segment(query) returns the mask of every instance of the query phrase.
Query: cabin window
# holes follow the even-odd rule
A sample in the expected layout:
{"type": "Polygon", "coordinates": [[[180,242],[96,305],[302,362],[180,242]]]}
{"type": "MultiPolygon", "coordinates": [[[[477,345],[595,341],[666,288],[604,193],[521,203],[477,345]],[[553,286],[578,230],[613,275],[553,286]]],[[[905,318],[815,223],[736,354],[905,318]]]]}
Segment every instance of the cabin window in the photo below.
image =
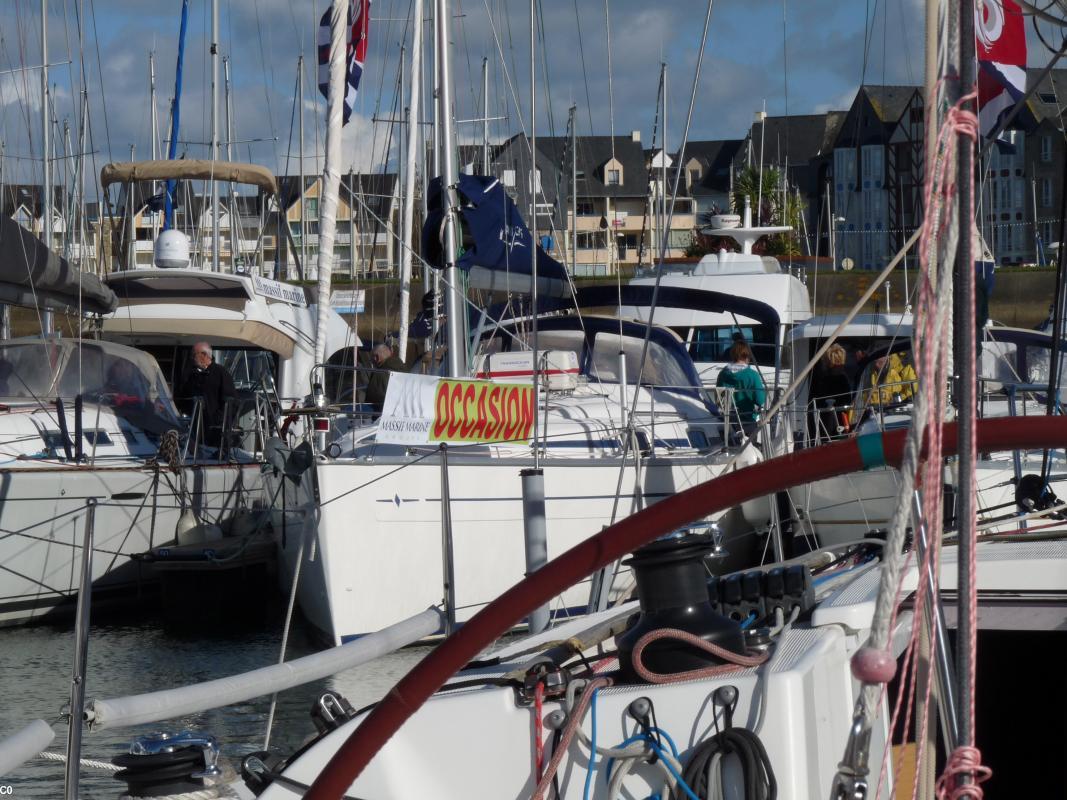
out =
{"type": "Polygon", "coordinates": [[[773,326],[757,324],[742,324],[738,326],[729,325],[719,326],[702,326],[694,327],[688,349],[694,362],[712,362],[729,363],[729,350],[735,341],[735,334],[739,334],[751,348],[756,364],[767,367],[775,365],[775,338],[773,326]]]}

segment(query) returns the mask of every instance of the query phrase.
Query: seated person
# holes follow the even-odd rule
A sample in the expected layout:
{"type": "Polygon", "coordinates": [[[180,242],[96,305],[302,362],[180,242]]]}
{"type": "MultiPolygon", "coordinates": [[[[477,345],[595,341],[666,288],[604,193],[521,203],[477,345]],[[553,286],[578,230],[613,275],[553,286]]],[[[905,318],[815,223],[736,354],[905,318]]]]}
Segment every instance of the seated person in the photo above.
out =
{"type": "Polygon", "coordinates": [[[376,411],[381,411],[383,407],[391,372],[406,372],[407,368],[403,361],[394,354],[393,350],[389,345],[382,343],[375,347],[371,354],[371,361],[375,371],[371,373],[367,381],[366,394],[366,402],[372,404],[376,411]]]}
{"type": "Polygon", "coordinates": [[[897,353],[880,357],[874,361],[870,379],[870,389],[868,393],[868,404],[888,405],[906,400],[913,396],[917,377],[914,368],[897,353]]]}
{"type": "Polygon", "coordinates": [[[141,373],[131,362],[124,359],[114,359],[108,369],[106,380],[101,391],[101,395],[110,397],[112,404],[118,407],[130,407],[143,406],[148,396],[148,387],[141,373]]]}

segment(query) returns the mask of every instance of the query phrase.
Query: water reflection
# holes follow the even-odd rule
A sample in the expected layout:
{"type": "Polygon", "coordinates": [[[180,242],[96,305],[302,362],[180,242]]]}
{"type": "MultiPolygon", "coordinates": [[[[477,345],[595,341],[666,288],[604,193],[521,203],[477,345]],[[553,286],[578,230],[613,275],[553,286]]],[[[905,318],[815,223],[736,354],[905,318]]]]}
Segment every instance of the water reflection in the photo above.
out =
{"type": "MultiPolygon", "coordinates": [[[[176,687],[255,669],[277,662],[281,636],[281,626],[259,631],[221,634],[166,630],[151,623],[94,626],[88,656],[86,697],[114,697],[176,687]]],[[[0,630],[0,694],[5,712],[0,720],[0,739],[39,717],[53,725],[57,735],[50,750],[63,751],[67,729],[59,714],[68,701],[74,638],[69,629],[38,627],[0,630]]],[[[410,648],[335,677],[284,692],[279,698],[270,749],[290,754],[315,732],[308,713],[314,702],[326,688],[341,692],[356,709],[378,700],[430,648],[410,648]]],[[[236,764],[243,755],[262,748],[270,697],[261,697],[244,703],[168,721],[129,728],[87,732],[83,740],[83,757],[106,761],[126,748],[132,738],[151,731],[192,729],[213,734],[220,740],[223,755],[236,764]]],[[[63,792],[63,764],[34,760],[0,781],[12,785],[14,798],[59,798],[63,792]]],[[[83,769],[81,798],[112,800],[121,794],[122,784],[98,770],[83,769]]],[[[290,634],[288,658],[303,656],[318,649],[299,623],[290,634]]]]}

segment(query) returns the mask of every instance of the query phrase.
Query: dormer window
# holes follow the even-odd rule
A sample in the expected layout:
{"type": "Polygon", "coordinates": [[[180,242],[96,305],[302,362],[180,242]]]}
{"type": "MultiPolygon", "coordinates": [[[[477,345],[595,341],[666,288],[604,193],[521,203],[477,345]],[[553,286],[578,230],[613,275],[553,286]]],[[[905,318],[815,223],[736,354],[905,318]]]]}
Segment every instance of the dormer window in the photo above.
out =
{"type": "Polygon", "coordinates": [[[624,180],[622,164],[617,158],[611,158],[603,164],[602,169],[603,181],[606,186],[621,186],[624,180]]]}
{"type": "Polygon", "coordinates": [[[701,176],[701,169],[689,169],[689,175],[690,185],[699,183],[701,176]]]}

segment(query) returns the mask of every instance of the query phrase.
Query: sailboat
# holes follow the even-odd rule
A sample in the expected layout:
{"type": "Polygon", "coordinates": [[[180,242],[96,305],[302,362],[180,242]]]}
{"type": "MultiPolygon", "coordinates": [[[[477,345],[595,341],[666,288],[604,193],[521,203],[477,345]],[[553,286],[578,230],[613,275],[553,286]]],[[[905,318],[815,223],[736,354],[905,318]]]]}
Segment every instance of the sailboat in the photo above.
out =
{"type": "MultiPolygon", "coordinates": [[[[657,327],[646,340],[646,325],[557,313],[542,318],[544,308],[574,307],[565,270],[538,247],[517,209],[495,179],[455,174],[447,90],[447,21],[438,42],[444,174],[433,182],[423,240],[423,256],[441,268],[447,292],[446,376],[392,374],[381,420],[369,425],[353,413],[325,414],[322,428],[311,438],[316,456],[300,474],[276,477],[286,508],[307,528],[282,544],[281,558],[303,614],[327,642],[337,644],[365,634],[443,600],[458,624],[539,563],[530,550],[552,557],[584,539],[591,531],[724,471],[759,459],[751,448],[740,458],[725,445],[723,425],[676,333],[657,327]],[[460,284],[529,295],[531,304],[469,311],[460,284]],[[462,256],[456,249],[459,226],[466,241],[462,256]],[[530,525],[540,530],[531,542],[530,525]]],[[[763,500],[704,521],[719,526],[724,546],[743,560],[767,545],[769,502],[763,500]]],[[[610,595],[610,574],[599,585],[575,587],[554,601],[547,617],[563,617],[602,606],[610,595]]],[[[328,139],[326,176],[333,167],[328,139]]],[[[320,210],[320,237],[328,220],[320,210]]]]}

